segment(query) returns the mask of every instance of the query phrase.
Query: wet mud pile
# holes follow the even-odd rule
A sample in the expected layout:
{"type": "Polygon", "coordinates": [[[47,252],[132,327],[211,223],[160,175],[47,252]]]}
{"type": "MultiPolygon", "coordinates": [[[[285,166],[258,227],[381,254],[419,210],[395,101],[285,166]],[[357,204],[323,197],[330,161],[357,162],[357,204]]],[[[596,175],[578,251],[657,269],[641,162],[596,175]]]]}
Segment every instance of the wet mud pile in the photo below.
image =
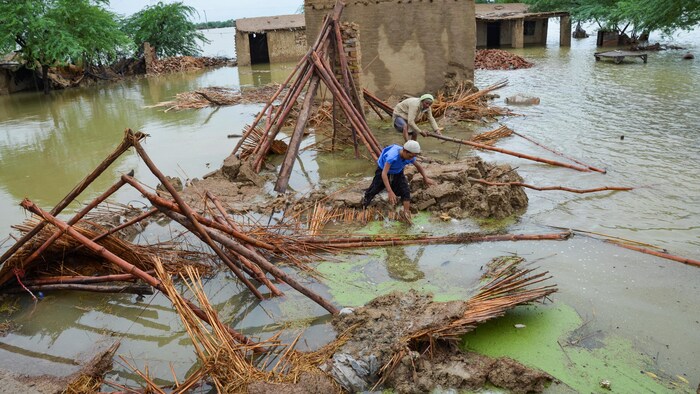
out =
{"type": "MultiPolygon", "coordinates": [[[[486,185],[475,180],[506,183],[524,181],[509,165],[498,165],[486,162],[476,156],[453,163],[445,163],[435,162],[424,166],[427,175],[436,182],[435,186],[427,188],[422,177],[413,166],[408,166],[405,172],[411,188],[412,206],[413,211],[427,211],[432,212],[446,220],[450,218],[461,219],[467,218],[494,219],[502,219],[518,213],[527,208],[528,198],[522,187],[509,185],[499,186],[486,185]]],[[[255,173],[248,162],[239,160],[232,155],[225,160],[221,169],[210,174],[203,179],[193,182],[193,187],[186,189],[183,195],[191,203],[196,205],[200,198],[196,190],[211,190],[235,212],[267,212],[273,209],[280,209],[292,203],[297,211],[311,208],[319,201],[323,200],[333,207],[361,209],[361,200],[365,189],[371,183],[370,179],[359,183],[355,188],[332,194],[318,190],[297,201],[291,201],[284,195],[274,198],[260,190],[269,177],[263,172],[255,173]]],[[[382,192],[376,197],[370,206],[380,211],[390,211],[394,209],[388,201],[386,193],[382,192]]]]}
{"type": "MultiPolygon", "coordinates": [[[[522,182],[522,178],[508,165],[499,165],[488,163],[477,157],[472,157],[458,162],[446,164],[436,162],[424,165],[425,172],[437,185],[427,188],[422,177],[413,166],[408,166],[405,172],[411,188],[412,210],[432,212],[446,220],[450,218],[461,219],[465,218],[502,219],[524,210],[528,204],[528,197],[521,186],[492,186],[474,181],[478,179],[496,182],[522,182]]],[[[332,196],[333,204],[359,208],[364,189],[359,188],[332,196]]],[[[389,204],[385,192],[377,196],[370,205],[380,210],[390,210],[394,208],[389,204]]],[[[361,187],[368,187],[371,180],[367,180],[361,187]]]]}
{"type": "Polygon", "coordinates": [[[405,349],[406,344],[403,338],[417,332],[443,327],[464,315],[468,307],[467,303],[459,301],[440,303],[433,302],[432,295],[411,291],[407,293],[393,293],[376,298],[365,306],[357,309],[353,313],[337,316],[332,323],[338,333],[353,329],[351,339],[342,346],[324,367],[345,389],[351,392],[370,390],[384,377],[382,385],[403,393],[420,393],[438,389],[478,389],[489,383],[516,393],[541,392],[553,378],[546,373],[530,369],[515,361],[506,358],[494,359],[470,352],[466,353],[443,341],[427,352],[407,351],[393,370],[383,368],[398,353],[405,349]]]}

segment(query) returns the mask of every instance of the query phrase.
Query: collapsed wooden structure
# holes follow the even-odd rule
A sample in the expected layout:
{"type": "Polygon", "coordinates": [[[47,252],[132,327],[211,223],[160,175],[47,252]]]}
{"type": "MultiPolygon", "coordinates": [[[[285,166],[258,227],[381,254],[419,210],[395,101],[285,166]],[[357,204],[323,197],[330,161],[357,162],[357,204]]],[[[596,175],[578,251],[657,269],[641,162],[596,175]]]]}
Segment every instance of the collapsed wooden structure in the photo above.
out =
{"type": "Polygon", "coordinates": [[[381,152],[380,145],[368,126],[357,90],[348,65],[341,37],[340,17],[344,6],[339,1],[330,15],[325,16],[319,36],[314,43],[292,72],[266,104],[251,124],[247,126],[243,135],[231,154],[236,154],[252,135],[258,138],[255,144],[248,144],[249,149],[240,153],[240,158],[251,160],[254,170],[259,171],[273,143],[302,92],[306,88],[302,105],[279,174],[275,187],[276,192],[286,191],[293,164],[297,155],[319,86],[322,81],[333,97],[334,107],[339,106],[349,123],[355,147],[356,158],[358,156],[357,139],[361,141],[375,161],[381,152]],[[283,97],[280,105],[275,109],[273,104],[285,88],[288,93],[283,97]],[[264,130],[258,130],[258,125],[266,115],[264,130]],[[339,70],[339,79],[335,73],[339,70]],[[331,62],[337,63],[335,68],[331,62]]]}
{"type": "MultiPolygon", "coordinates": [[[[213,208],[206,212],[196,212],[187,204],[168,179],[156,166],[140,144],[145,134],[127,129],[123,140],[118,147],[48,213],[26,198],[20,205],[40,219],[35,225],[27,227],[24,235],[0,257],[0,287],[15,282],[31,293],[31,287],[53,284],[63,284],[65,289],[90,290],[90,284],[139,279],[159,291],[163,291],[162,284],[151,272],[155,267],[155,261],[162,259],[158,253],[136,255],[137,247],[127,243],[116,236],[117,231],[136,224],[159,211],[188,230],[212,250],[218,257],[259,300],[265,298],[257,286],[266,286],[272,296],[284,295],[274,282],[284,283],[308,297],[332,314],[337,314],[340,310],[333,303],[310,290],[289,274],[280,269],[271,259],[290,262],[301,268],[319,253],[335,252],[350,248],[423,243],[458,243],[526,239],[566,239],[569,232],[542,235],[474,236],[389,238],[380,237],[340,238],[309,237],[302,235],[281,235],[265,229],[258,229],[254,234],[241,229],[228,214],[216,196],[207,191],[204,196],[213,208]],[[134,148],[139,156],[168,192],[169,198],[148,191],[131,173],[122,175],[117,182],[66,221],[57,218],[58,214],[130,147],[134,148]],[[134,218],[101,233],[89,230],[90,226],[83,218],[126,184],[139,191],[154,206],[134,218]],[[88,253],[113,265],[119,273],[100,277],[68,276],[45,278],[24,277],[38,261],[54,259],[60,265],[65,256],[75,253],[88,253]],[[46,229],[47,224],[55,229],[46,229]]],[[[251,344],[249,339],[229,328],[233,336],[242,343],[251,344]]],[[[206,321],[206,315],[192,304],[192,312],[206,321]]]]}

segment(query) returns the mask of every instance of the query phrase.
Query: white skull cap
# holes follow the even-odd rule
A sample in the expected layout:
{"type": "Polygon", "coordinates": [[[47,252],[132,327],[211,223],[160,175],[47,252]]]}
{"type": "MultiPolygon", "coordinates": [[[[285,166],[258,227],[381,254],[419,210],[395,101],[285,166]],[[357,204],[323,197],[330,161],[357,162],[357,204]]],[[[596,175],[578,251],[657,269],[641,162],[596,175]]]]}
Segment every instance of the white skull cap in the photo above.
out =
{"type": "Polygon", "coordinates": [[[413,153],[418,154],[421,152],[421,148],[418,142],[414,140],[408,140],[403,146],[403,148],[409,152],[413,153]]]}

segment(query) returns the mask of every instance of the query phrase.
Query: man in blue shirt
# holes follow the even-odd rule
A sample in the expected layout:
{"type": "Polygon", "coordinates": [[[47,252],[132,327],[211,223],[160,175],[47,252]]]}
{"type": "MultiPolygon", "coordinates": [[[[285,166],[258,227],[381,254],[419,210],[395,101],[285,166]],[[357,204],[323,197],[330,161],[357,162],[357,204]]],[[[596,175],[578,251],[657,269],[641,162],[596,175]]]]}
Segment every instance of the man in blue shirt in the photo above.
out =
{"type": "Polygon", "coordinates": [[[388,192],[390,204],[397,204],[397,196],[400,197],[403,204],[403,209],[404,217],[410,222],[411,218],[410,209],[410,187],[403,171],[405,166],[409,164],[413,164],[424,179],[426,185],[430,186],[436,184],[425,173],[423,167],[415,160],[421,149],[419,143],[414,140],[409,140],[402,147],[399,145],[390,145],[383,149],[378,159],[374,178],[370,186],[365,192],[364,196],[361,203],[364,209],[367,207],[375,196],[385,188],[388,192]]]}

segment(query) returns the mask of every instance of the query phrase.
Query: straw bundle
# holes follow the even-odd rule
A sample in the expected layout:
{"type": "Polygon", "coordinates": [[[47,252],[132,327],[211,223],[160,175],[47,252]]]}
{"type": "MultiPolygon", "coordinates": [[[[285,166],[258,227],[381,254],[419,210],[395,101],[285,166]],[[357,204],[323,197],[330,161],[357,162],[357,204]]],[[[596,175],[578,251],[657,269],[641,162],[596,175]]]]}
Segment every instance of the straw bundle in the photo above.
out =
{"type": "MultiPolygon", "coordinates": [[[[256,347],[278,346],[276,336],[266,341],[251,345],[246,345],[236,342],[219,318],[203,290],[201,278],[196,271],[188,268],[181,278],[211,322],[209,327],[193,313],[187,302],[176,289],[170,276],[165,271],[161,262],[156,260],[156,272],[168,296],[172,301],[192,342],[201,364],[200,368],[180,384],[176,384],[173,393],[183,393],[188,391],[200,380],[206,377],[216,386],[218,392],[244,392],[246,387],[252,382],[285,383],[295,383],[303,372],[320,373],[318,366],[326,361],[349,337],[349,330],[330,344],[312,353],[302,353],[294,349],[299,337],[282,351],[268,353],[267,357],[255,360],[250,356],[256,347]]],[[[158,393],[165,392],[149,378],[148,373],[143,373],[130,365],[145,381],[148,389],[158,393]]]]}
{"type": "Polygon", "coordinates": [[[472,93],[471,86],[461,83],[450,96],[441,91],[436,95],[435,100],[431,108],[434,117],[447,116],[449,109],[454,110],[449,115],[459,121],[476,120],[486,117],[489,118],[510,114],[510,110],[502,108],[489,106],[486,101],[486,96],[493,91],[501,88],[507,85],[507,80],[504,80],[476,92],[472,93]]]}
{"type": "Polygon", "coordinates": [[[497,129],[479,134],[472,137],[471,141],[480,143],[486,145],[492,146],[499,140],[513,135],[513,132],[514,131],[503,125],[497,129]]]}
{"type": "Polygon", "coordinates": [[[337,222],[345,224],[355,224],[364,225],[370,222],[378,219],[382,220],[384,219],[395,220],[400,219],[400,215],[394,211],[383,211],[373,207],[369,207],[365,209],[359,209],[343,207],[338,207],[328,208],[322,203],[316,203],[307,220],[308,235],[313,236],[320,235],[322,229],[330,222],[337,222]]]}
{"type": "MultiPolygon", "coordinates": [[[[185,274],[180,274],[181,278],[189,290],[197,299],[199,306],[206,314],[210,323],[209,327],[200,319],[196,316],[182,295],[177,291],[169,274],[167,274],[160,260],[156,260],[155,265],[157,275],[162,282],[164,289],[177,311],[192,341],[196,353],[202,364],[201,375],[209,376],[219,392],[239,392],[249,381],[264,379],[267,374],[254,367],[247,355],[252,351],[252,346],[240,344],[233,338],[227,328],[218,318],[218,314],[211,305],[202,287],[201,278],[197,272],[189,267],[185,269],[185,274]]],[[[190,388],[179,386],[175,392],[184,392],[190,388]]]]}

